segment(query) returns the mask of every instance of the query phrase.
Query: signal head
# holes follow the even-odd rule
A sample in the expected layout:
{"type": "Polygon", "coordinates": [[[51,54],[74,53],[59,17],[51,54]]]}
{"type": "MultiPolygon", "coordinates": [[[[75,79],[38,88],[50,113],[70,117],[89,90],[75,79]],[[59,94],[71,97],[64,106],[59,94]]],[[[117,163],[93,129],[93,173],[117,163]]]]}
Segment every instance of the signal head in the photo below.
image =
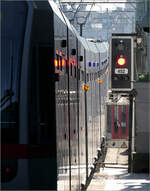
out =
{"type": "Polygon", "coordinates": [[[117,60],[117,65],[122,66],[124,66],[126,63],[126,59],[124,57],[120,56],[117,60]]]}

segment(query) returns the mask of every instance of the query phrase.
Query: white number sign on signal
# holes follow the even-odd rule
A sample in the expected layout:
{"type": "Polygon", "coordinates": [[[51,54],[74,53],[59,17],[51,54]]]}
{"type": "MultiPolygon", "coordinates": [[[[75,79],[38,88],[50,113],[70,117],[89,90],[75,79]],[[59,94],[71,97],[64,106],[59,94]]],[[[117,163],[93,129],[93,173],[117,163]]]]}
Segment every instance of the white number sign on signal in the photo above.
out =
{"type": "Polygon", "coordinates": [[[128,74],[128,69],[126,68],[116,68],[115,70],[115,74],[128,74]]]}

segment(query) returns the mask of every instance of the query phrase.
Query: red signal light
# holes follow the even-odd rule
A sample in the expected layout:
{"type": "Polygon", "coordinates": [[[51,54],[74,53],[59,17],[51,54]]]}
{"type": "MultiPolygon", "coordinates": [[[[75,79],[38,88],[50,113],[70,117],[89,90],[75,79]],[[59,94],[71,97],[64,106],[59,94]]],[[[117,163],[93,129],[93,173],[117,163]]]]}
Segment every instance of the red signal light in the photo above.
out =
{"type": "Polygon", "coordinates": [[[120,66],[124,66],[126,63],[126,59],[123,57],[119,57],[117,60],[117,64],[120,66]]]}

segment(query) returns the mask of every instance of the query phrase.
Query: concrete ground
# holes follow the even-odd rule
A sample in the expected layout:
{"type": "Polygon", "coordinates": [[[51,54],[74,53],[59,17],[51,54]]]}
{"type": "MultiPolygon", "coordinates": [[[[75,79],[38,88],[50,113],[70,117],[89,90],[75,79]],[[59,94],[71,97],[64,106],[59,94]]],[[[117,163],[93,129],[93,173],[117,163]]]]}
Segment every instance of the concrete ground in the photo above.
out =
{"type": "Polygon", "coordinates": [[[142,174],[128,173],[128,169],[123,166],[115,166],[111,165],[113,166],[108,166],[106,167],[98,173],[95,173],[95,174],[87,190],[88,191],[150,191],[150,179],[149,174],[142,174]]]}
{"type": "Polygon", "coordinates": [[[128,163],[128,156],[127,154],[123,154],[127,151],[127,148],[109,148],[108,147],[106,156],[105,161],[104,163],[106,164],[110,164],[123,165],[127,165],[128,163]]]}

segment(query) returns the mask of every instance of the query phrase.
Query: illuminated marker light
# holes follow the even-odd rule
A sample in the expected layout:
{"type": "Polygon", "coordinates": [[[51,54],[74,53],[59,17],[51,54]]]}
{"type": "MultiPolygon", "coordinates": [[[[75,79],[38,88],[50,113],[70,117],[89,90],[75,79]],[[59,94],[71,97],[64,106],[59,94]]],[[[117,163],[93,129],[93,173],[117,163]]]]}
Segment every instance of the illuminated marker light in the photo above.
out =
{"type": "Polygon", "coordinates": [[[66,64],[65,59],[62,59],[62,65],[64,68],[66,64]]]}
{"type": "Polygon", "coordinates": [[[59,66],[61,66],[61,60],[59,60],[59,66]]]}
{"type": "Polygon", "coordinates": [[[89,62],[89,67],[91,67],[91,62],[89,62]]]}
{"type": "Polygon", "coordinates": [[[88,85],[87,84],[83,84],[82,88],[87,91],[91,90],[90,89],[88,85]]]}
{"type": "Polygon", "coordinates": [[[95,67],[95,62],[93,62],[93,67],[95,67]]]}
{"type": "Polygon", "coordinates": [[[55,68],[56,67],[58,67],[58,62],[56,58],[54,61],[55,68]]]}
{"type": "Polygon", "coordinates": [[[76,60],[72,60],[72,65],[75,66],[76,66],[76,60]]]}
{"type": "Polygon", "coordinates": [[[121,57],[117,59],[117,64],[120,66],[124,66],[126,63],[126,61],[124,57],[121,57]]]}
{"type": "Polygon", "coordinates": [[[99,79],[98,82],[101,83],[104,81],[101,79],[99,79]]]}

